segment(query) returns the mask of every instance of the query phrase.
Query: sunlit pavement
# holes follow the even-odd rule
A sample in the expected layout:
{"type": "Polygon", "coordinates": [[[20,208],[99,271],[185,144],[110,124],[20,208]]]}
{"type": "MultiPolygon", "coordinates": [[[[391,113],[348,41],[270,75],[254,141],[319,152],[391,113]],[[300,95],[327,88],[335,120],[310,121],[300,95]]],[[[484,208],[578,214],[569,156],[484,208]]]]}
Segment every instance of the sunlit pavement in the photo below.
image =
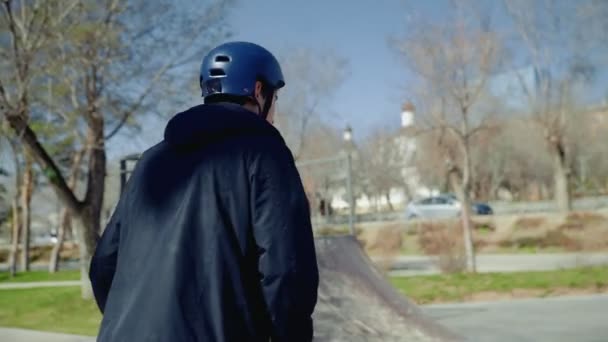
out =
{"type": "MultiPolygon", "coordinates": [[[[477,272],[508,272],[531,271],[546,271],[587,266],[591,266],[608,265],[608,253],[549,253],[545,254],[480,254],[476,256],[477,272]]],[[[410,276],[432,274],[439,274],[440,270],[432,258],[427,256],[399,256],[394,259],[393,270],[389,273],[393,276],[410,276]]]]}
{"type": "MultiPolygon", "coordinates": [[[[443,304],[424,306],[423,310],[434,319],[452,330],[469,338],[470,341],[491,342],[540,342],[544,341],[551,342],[608,342],[608,326],[606,322],[608,315],[608,295],[586,296],[561,297],[548,299],[528,299],[507,301],[454,304],[443,304]]],[[[0,328],[0,342],[91,342],[96,340],[92,337],[48,333],[12,328],[0,328]]]]}
{"type": "Polygon", "coordinates": [[[0,342],[94,342],[96,338],[91,337],[72,335],[53,333],[41,332],[29,330],[8,328],[0,328],[0,342]]]}
{"type": "Polygon", "coordinates": [[[444,304],[424,306],[423,310],[437,321],[455,332],[467,337],[470,341],[491,342],[539,342],[543,341],[552,342],[608,342],[608,295],[593,295],[591,296],[559,297],[548,299],[530,299],[495,302],[455,304],[444,304]]]}

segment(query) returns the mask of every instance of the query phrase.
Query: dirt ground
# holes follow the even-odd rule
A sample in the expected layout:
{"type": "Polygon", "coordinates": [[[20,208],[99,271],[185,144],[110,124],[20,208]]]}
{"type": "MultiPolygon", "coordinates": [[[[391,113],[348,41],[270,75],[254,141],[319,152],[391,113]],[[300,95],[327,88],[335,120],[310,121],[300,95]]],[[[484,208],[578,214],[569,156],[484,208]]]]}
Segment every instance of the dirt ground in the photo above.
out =
{"type": "MultiPolygon", "coordinates": [[[[31,262],[49,262],[53,246],[32,246],[30,250],[31,262]]],[[[65,242],[60,253],[60,257],[62,261],[75,260],[79,258],[79,254],[78,247],[75,243],[69,242],[65,242]]],[[[4,263],[8,261],[9,251],[8,249],[0,249],[0,263],[4,263]]]]}
{"type": "MultiPolygon", "coordinates": [[[[608,212],[604,210],[592,212],[573,212],[567,215],[553,214],[541,214],[475,217],[473,220],[475,229],[474,234],[475,245],[478,253],[530,253],[565,252],[599,252],[608,251],[608,212]]],[[[430,249],[424,245],[429,243],[428,239],[421,239],[421,233],[430,230],[442,231],[453,231],[460,228],[459,220],[436,220],[432,221],[374,223],[370,225],[362,224],[358,226],[358,238],[368,254],[376,256],[388,257],[398,254],[423,254],[430,249]]],[[[459,238],[460,234],[452,234],[453,238],[459,238]]]]}

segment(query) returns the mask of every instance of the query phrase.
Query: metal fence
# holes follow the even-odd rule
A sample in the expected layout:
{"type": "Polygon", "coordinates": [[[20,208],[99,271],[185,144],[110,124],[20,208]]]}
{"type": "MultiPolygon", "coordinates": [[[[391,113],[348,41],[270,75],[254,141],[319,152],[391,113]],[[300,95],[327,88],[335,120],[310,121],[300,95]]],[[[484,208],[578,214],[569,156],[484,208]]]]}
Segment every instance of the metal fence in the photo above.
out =
{"type": "Polygon", "coordinates": [[[345,200],[348,212],[347,215],[338,216],[344,219],[344,224],[348,224],[348,229],[351,235],[355,235],[355,229],[354,227],[356,219],[355,208],[355,199],[353,191],[353,179],[352,156],[347,150],[342,153],[334,157],[302,161],[296,163],[305,186],[308,192],[309,201],[311,202],[311,213],[313,221],[313,225],[318,229],[325,224],[333,224],[336,215],[332,214],[330,204],[334,194],[341,189],[345,189],[345,200]],[[317,200],[320,196],[326,209],[323,211],[317,200]]]}
{"type": "MultiPolygon", "coordinates": [[[[331,187],[332,191],[338,187],[346,190],[346,200],[349,214],[338,216],[341,220],[345,220],[343,224],[348,224],[348,230],[350,234],[355,235],[355,201],[353,193],[352,156],[348,151],[344,152],[334,157],[302,161],[297,162],[296,165],[301,175],[305,182],[310,177],[318,181],[320,180],[324,187],[331,187]]],[[[120,159],[120,193],[122,193],[126,185],[127,181],[135,166],[141,156],[140,154],[131,154],[120,159]]],[[[331,215],[327,212],[323,215],[319,215],[315,200],[316,196],[315,187],[313,187],[312,192],[308,194],[311,205],[311,214],[314,228],[317,229],[328,223],[333,223],[336,216],[331,215]]],[[[325,196],[326,201],[330,200],[329,196],[325,196]]]]}

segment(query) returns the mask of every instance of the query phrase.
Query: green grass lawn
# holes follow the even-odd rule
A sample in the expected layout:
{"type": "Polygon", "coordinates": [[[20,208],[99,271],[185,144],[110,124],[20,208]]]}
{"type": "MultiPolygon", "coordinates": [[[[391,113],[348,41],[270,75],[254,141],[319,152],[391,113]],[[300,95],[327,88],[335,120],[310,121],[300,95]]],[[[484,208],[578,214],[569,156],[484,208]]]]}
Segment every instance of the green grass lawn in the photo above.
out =
{"type": "Polygon", "coordinates": [[[568,253],[569,251],[565,248],[554,246],[542,248],[534,247],[518,247],[516,248],[500,247],[494,252],[490,252],[497,254],[539,254],[562,253],[568,253]]]}
{"type": "Polygon", "coordinates": [[[57,281],[76,280],[80,279],[80,270],[71,270],[69,271],[63,271],[52,274],[48,272],[44,271],[36,271],[21,273],[17,273],[14,278],[9,276],[11,275],[7,272],[0,272],[0,284],[5,283],[31,282],[42,281],[57,281]]]}
{"type": "MultiPolygon", "coordinates": [[[[418,303],[427,303],[443,301],[458,301],[466,299],[471,294],[489,291],[498,292],[509,292],[515,289],[541,289],[548,293],[553,289],[561,288],[604,289],[608,286],[608,267],[596,267],[542,272],[493,273],[473,274],[439,275],[411,277],[394,277],[389,280],[399,290],[418,303]]],[[[49,288],[6,290],[0,290],[0,326],[13,327],[87,335],[96,335],[101,318],[94,301],[85,301],[80,298],[80,287],[62,287],[60,288],[49,288]]],[[[71,280],[78,279],[78,272],[68,271],[59,273],[50,277],[42,272],[35,272],[18,277],[19,281],[62,280],[71,280]]]]}
{"type": "Polygon", "coordinates": [[[63,287],[57,288],[20,289],[16,290],[0,290],[0,326],[59,332],[95,336],[97,332],[101,318],[99,311],[93,300],[85,301],[80,298],[80,287],[63,287]]]}
{"type": "Polygon", "coordinates": [[[502,293],[507,293],[517,289],[544,290],[547,295],[554,289],[562,288],[585,289],[592,288],[599,289],[608,287],[608,267],[594,267],[552,271],[534,272],[493,273],[437,275],[410,277],[395,277],[390,279],[393,285],[400,291],[419,303],[426,303],[465,300],[467,296],[477,293],[492,291],[502,293]]]}

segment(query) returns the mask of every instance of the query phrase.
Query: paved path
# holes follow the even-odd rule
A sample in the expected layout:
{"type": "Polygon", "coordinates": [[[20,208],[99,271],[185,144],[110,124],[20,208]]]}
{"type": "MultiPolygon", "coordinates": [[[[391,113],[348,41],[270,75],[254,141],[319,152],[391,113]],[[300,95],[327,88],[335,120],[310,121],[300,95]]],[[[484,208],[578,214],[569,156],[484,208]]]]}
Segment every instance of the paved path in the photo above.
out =
{"type": "MultiPolygon", "coordinates": [[[[548,253],[546,254],[481,254],[477,256],[477,262],[478,272],[505,272],[528,271],[541,271],[554,270],[564,268],[572,268],[584,266],[603,265],[608,265],[608,253],[548,253]]],[[[432,257],[424,256],[412,256],[409,255],[397,257],[391,275],[402,276],[406,276],[430,274],[436,274],[440,273],[432,257]]],[[[79,265],[77,261],[62,262],[61,269],[78,269],[79,265]]],[[[48,270],[48,264],[44,263],[35,263],[31,266],[33,270],[48,270]]],[[[0,271],[4,271],[8,269],[7,263],[0,263],[0,271]]]]}
{"type": "Polygon", "coordinates": [[[76,286],[80,286],[81,282],[77,280],[75,281],[46,281],[34,282],[12,283],[6,283],[0,284],[0,290],[17,289],[39,288],[46,287],[57,287],[76,286]]]}
{"type": "MultiPolygon", "coordinates": [[[[529,271],[546,271],[585,266],[608,265],[608,253],[550,253],[548,254],[484,254],[478,255],[476,260],[478,272],[506,272],[529,271]]],[[[404,276],[430,274],[435,274],[440,273],[432,257],[422,256],[401,256],[396,258],[391,275],[404,276]]]]}
{"type": "Polygon", "coordinates": [[[8,328],[0,328],[0,342],[95,342],[95,338],[91,337],[72,335],[53,333],[33,331],[31,330],[8,328]]]}
{"type": "Polygon", "coordinates": [[[434,305],[424,306],[423,310],[433,318],[453,331],[467,337],[470,341],[493,342],[608,342],[608,295],[594,295],[592,296],[562,297],[547,299],[532,299],[497,302],[434,305]]]}
{"type": "MultiPolygon", "coordinates": [[[[456,304],[442,304],[423,306],[422,309],[432,318],[455,332],[467,337],[468,341],[495,342],[608,342],[608,327],[606,323],[608,315],[608,295],[594,295],[590,296],[562,297],[547,299],[534,299],[456,304]]],[[[93,342],[94,338],[90,337],[41,332],[9,328],[0,328],[0,342],[93,342]]]]}

